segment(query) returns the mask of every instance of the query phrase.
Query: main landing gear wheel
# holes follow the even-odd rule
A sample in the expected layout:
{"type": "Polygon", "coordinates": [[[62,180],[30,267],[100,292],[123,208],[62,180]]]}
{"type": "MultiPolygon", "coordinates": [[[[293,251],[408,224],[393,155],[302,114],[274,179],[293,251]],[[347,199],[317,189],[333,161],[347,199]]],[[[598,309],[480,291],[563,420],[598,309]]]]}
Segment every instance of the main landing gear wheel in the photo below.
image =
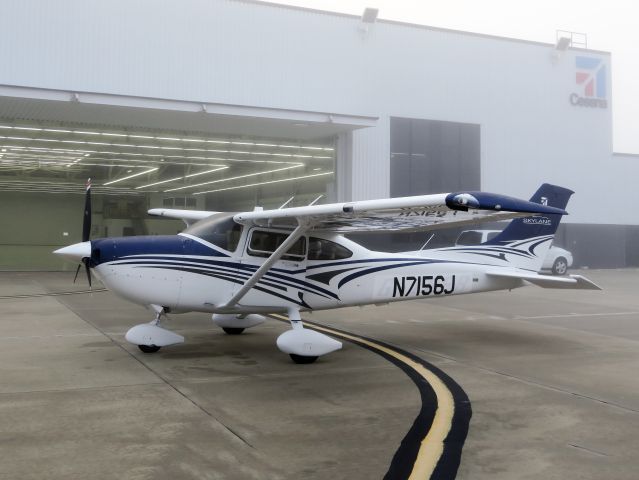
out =
{"type": "Polygon", "coordinates": [[[309,364],[313,363],[317,360],[318,356],[305,356],[294,354],[290,354],[290,356],[294,363],[299,364],[309,364]]]}
{"type": "Polygon", "coordinates": [[[276,343],[280,351],[289,355],[293,362],[297,364],[310,364],[315,362],[319,356],[325,355],[341,348],[342,343],[324,334],[314,330],[305,328],[301,319],[299,310],[291,307],[288,311],[288,317],[292,328],[279,336],[276,343]]]}
{"type": "Polygon", "coordinates": [[[242,334],[245,329],[246,328],[232,327],[223,327],[223,331],[228,334],[231,335],[237,335],[242,334]]]}
{"type": "Polygon", "coordinates": [[[564,257],[560,257],[555,260],[555,261],[552,267],[552,270],[553,274],[558,275],[563,275],[567,273],[568,267],[567,261],[564,257]]]}
{"type": "Polygon", "coordinates": [[[154,353],[160,350],[161,346],[151,345],[138,345],[138,347],[142,352],[147,353],[154,353]]]}

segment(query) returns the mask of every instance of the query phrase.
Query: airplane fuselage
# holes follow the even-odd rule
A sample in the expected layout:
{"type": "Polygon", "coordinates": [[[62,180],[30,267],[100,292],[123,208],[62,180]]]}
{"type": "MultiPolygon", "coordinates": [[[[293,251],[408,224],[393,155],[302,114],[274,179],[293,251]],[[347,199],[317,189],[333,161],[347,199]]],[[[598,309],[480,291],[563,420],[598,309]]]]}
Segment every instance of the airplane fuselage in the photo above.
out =
{"type": "Polygon", "coordinates": [[[309,234],[305,243],[321,240],[338,245],[351,254],[347,258],[314,260],[310,253],[278,261],[242,299],[239,304],[230,309],[224,305],[266,259],[250,249],[248,231],[242,235],[234,252],[230,252],[199,238],[184,233],[170,236],[107,238],[92,241],[91,265],[96,276],[113,292],[137,304],[163,306],[175,312],[196,311],[216,313],[279,312],[292,307],[302,311],[330,309],[357,305],[376,304],[419,298],[439,297],[486,291],[515,288],[523,285],[522,280],[497,278],[484,275],[485,267],[481,265],[406,254],[371,251],[339,235],[309,234]]]}
{"type": "Polygon", "coordinates": [[[529,201],[483,192],[467,192],[353,202],[237,213],[160,209],[149,213],[183,219],[189,228],[177,235],[90,239],[91,222],[90,184],[86,192],[82,242],[58,249],[55,253],[78,263],[76,277],[83,264],[91,283],[91,271],[113,292],[133,302],[150,308],[156,314],[153,321],[133,326],[125,334],[125,339],[145,353],[157,352],[160,348],[185,342],[184,337],[160,326],[165,314],[193,311],[213,313],[211,321],[232,336],[265,321],[267,313],[286,313],[292,328],[278,336],[276,346],[298,363],[311,363],[319,357],[340,349],[342,344],[329,336],[304,326],[300,312],[518,288],[530,282],[544,288],[573,288],[597,290],[598,286],[578,274],[554,279],[537,273],[550,246],[572,191],[544,183],[529,201]],[[418,231],[506,218],[515,218],[496,237],[479,245],[450,247],[423,251],[388,253],[369,250],[339,234],[360,231],[418,231]]]}

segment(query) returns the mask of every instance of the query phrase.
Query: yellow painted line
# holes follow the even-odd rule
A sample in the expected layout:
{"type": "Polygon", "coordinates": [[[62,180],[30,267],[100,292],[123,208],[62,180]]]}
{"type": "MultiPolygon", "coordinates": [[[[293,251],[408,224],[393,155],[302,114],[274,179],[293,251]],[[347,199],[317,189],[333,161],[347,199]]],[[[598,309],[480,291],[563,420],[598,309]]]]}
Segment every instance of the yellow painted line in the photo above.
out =
{"type": "MultiPolygon", "coordinates": [[[[328,327],[323,327],[316,325],[307,325],[311,328],[365,344],[374,349],[386,353],[407,365],[424,378],[431,386],[436,395],[437,401],[437,406],[431,427],[426,436],[422,439],[420,448],[410,476],[408,480],[421,480],[430,478],[444,449],[444,442],[450,430],[455,410],[453,395],[439,377],[422,365],[403,355],[387,347],[359,337],[341,332],[334,331],[328,327]]],[[[285,316],[274,314],[273,316],[285,320],[289,320],[285,316]]]]}

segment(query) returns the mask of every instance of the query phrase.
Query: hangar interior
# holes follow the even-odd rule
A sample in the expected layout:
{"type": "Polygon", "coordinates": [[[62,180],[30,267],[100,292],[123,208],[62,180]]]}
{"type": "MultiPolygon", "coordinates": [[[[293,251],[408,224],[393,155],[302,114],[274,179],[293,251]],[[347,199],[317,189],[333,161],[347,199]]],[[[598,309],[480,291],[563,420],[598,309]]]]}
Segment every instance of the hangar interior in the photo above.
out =
{"type": "Polygon", "coordinates": [[[163,119],[169,125],[186,125],[188,130],[167,129],[158,118],[176,116],[174,112],[101,108],[99,113],[84,113],[106,121],[102,124],[72,121],[53,121],[50,117],[64,118],[66,108],[74,119],[89,106],[79,104],[19,101],[4,98],[0,127],[0,194],[3,229],[0,264],[3,269],[66,269],[73,268],[50,254],[53,248],[76,241],[81,235],[83,199],[87,179],[91,178],[93,211],[92,237],[177,233],[185,227],[180,221],[150,217],[146,210],[158,207],[220,211],[250,210],[257,206],[277,208],[292,197],[289,206],[305,205],[321,196],[323,202],[335,200],[336,129],[326,129],[301,121],[287,122],[265,119],[220,117],[194,113],[180,119],[163,119]],[[139,121],[152,114],[153,122],[139,121]]]}

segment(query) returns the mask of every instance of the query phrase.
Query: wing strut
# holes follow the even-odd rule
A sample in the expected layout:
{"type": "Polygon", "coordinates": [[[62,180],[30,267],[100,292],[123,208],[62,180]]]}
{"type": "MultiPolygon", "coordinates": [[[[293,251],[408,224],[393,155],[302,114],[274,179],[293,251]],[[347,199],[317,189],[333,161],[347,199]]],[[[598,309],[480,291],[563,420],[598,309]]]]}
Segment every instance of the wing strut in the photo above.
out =
{"type": "Polygon", "coordinates": [[[282,257],[288,250],[307,230],[309,228],[307,224],[299,224],[288,237],[267,259],[232,297],[228,302],[220,306],[221,309],[233,308],[262,277],[271,267],[274,263],[282,257]]]}

